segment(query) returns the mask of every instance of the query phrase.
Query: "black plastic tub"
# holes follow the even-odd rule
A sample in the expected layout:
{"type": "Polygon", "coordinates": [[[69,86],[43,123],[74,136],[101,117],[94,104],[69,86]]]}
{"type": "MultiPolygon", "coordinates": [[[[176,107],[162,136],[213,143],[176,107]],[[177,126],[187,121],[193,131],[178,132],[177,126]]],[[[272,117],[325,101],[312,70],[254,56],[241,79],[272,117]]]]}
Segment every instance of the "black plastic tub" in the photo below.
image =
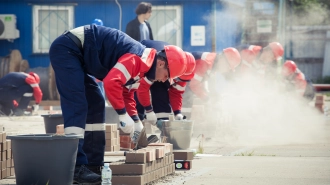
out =
{"type": "Polygon", "coordinates": [[[47,134],[50,133],[56,133],[56,126],[62,124],[64,124],[64,120],[62,114],[50,114],[46,115],[41,115],[44,119],[45,131],[47,134]]]}
{"type": "Polygon", "coordinates": [[[17,185],[72,185],[77,152],[77,148],[79,139],[84,137],[81,135],[75,135],[73,134],[60,136],[52,134],[38,134],[34,135],[23,135],[7,136],[7,139],[11,139],[12,145],[13,161],[14,159],[16,181],[17,185]]]}

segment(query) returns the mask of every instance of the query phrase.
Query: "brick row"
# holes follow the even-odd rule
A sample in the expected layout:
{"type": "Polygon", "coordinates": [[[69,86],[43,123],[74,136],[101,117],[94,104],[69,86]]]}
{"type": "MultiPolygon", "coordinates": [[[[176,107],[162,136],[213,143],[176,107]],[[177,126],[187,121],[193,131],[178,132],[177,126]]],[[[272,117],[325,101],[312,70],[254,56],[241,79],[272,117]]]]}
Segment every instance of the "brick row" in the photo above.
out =
{"type": "Polygon", "coordinates": [[[113,175],[112,178],[112,185],[124,185],[122,184],[129,185],[143,185],[151,182],[167,175],[172,174],[175,172],[175,168],[174,164],[169,164],[171,165],[168,165],[158,169],[142,175],[131,175],[127,176],[119,175],[113,175]]]}

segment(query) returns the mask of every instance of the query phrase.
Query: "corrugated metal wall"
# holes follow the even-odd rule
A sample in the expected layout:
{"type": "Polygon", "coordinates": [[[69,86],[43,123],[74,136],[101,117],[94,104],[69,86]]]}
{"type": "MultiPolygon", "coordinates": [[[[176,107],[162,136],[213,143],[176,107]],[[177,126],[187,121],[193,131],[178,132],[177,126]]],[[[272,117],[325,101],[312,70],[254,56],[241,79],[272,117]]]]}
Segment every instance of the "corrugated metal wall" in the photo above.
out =
{"type": "Polygon", "coordinates": [[[323,61],[325,53],[326,35],[327,30],[330,30],[330,26],[296,26],[292,28],[287,27],[286,32],[287,39],[286,46],[286,58],[294,61],[297,63],[298,67],[306,76],[314,81],[322,77],[323,61]],[[292,47],[291,49],[290,42],[292,40],[292,47]]]}
{"type": "MultiPolygon", "coordinates": [[[[240,41],[240,23],[238,20],[240,17],[240,11],[242,7],[237,8],[234,14],[230,14],[234,9],[223,8],[231,3],[222,4],[218,1],[210,0],[183,0],[179,1],[171,0],[166,1],[158,0],[148,0],[154,5],[182,5],[183,28],[182,39],[182,48],[187,51],[212,51],[212,49],[219,51],[226,47],[237,45],[240,41]],[[190,46],[190,27],[193,25],[206,25],[206,41],[205,46],[190,46]],[[211,34],[213,29],[215,32],[214,36],[211,34]],[[216,23],[212,22],[216,19],[216,23]]],[[[17,17],[17,28],[20,32],[20,37],[12,43],[5,40],[0,40],[0,56],[5,56],[13,49],[18,49],[22,53],[22,57],[28,60],[31,68],[40,67],[45,67],[49,66],[49,59],[48,54],[33,54],[32,43],[33,45],[32,30],[32,9],[33,5],[55,5],[74,6],[74,27],[89,24],[96,18],[102,19],[105,26],[107,26],[119,29],[120,21],[119,17],[120,13],[118,6],[114,0],[97,0],[93,1],[85,0],[78,0],[74,1],[70,0],[11,0],[0,1],[0,14],[15,14],[17,17]]],[[[121,30],[125,31],[127,23],[136,17],[134,11],[137,4],[142,1],[132,0],[119,0],[122,10],[121,30]]],[[[57,26],[53,22],[51,26],[57,26]]]]}

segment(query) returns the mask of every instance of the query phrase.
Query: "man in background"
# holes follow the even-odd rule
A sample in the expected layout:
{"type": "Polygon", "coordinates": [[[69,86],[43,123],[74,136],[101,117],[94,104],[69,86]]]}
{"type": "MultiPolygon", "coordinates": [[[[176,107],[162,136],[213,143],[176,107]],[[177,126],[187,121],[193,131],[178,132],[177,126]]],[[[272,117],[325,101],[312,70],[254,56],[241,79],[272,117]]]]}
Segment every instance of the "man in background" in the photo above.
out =
{"type": "Polygon", "coordinates": [[[146,40],[153,40],[153,37],[152,30],[149,23],[146,21],[150,18],[152,10],[151,11],[152,7],[151,3],[143,2],[141,2],[137,7],[135,11],[137,17],[128,23],[126,27],[126,34],[133,38],[135,40],[141,42],[139,41],[146,40]]]}

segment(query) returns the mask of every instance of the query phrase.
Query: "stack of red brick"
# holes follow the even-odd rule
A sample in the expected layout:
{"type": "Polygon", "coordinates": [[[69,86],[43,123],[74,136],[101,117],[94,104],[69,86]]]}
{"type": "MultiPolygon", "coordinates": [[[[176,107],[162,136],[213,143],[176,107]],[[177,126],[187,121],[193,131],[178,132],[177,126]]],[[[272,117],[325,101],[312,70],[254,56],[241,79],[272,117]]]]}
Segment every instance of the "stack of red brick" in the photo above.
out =
{"type": "Polygon", "coordinates": [[[322,113],[324,113],[324,109],[325,97],[324,95],[317,95],[316,98],[315,103],[315,107],[322,113]]]}
{"type": "Polygon", "coordinates": [[[117,124],[106,124],[106,130],[105,134],[106,142],[105,151],[119,151],[120,149],[120,142],[119,131],[117,127],[117,124]]]}
{"type": "Polygon", "coordinates": [[[14,174],[14,164],[12,156],[11,145],[11,140],[6,140],[6,132],[3,132],[3,126],[0,125],[0,179],[3,179],[7,177],[15,175],[14,174]]]}
{"type": "Polygon", "coordinates": [[[112,171],[112,185],[123,185],[121,184],[130,185],[141,185],[146,184],[165,176],[171,174],[175,172],[174,160],[173,149],[173,145],[169,143],[153,143],[148,145],[148,147],[134,151],[128,152],[126,154],[126,161],[122,162],[110,163],[110,167],[112,171]]]}
{"type": "Polygon", "coordinates": [[[135,145],[134,144],[131,140],[130,134],[127,134],[123,132],[123,131],[119,129],[120,144],[120,148],[123,150],[125,150],[134,149],[135,145]]]}

